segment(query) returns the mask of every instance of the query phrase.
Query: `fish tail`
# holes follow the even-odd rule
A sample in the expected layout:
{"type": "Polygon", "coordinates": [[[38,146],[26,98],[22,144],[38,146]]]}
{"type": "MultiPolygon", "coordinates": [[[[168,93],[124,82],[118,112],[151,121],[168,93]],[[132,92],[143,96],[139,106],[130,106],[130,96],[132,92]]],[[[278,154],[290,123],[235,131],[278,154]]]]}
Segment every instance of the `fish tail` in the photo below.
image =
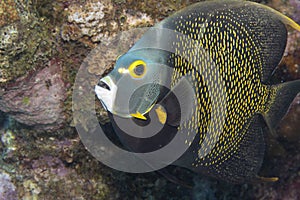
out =
{"type": "Polygon", "coordinates": [[[292,81],[280,84],[274,85],[271,86],[270,95],[269,100],[270,98],[270,100],[265,112],[263,114],[265,120],[272,134],[276,136],[278,126],[281,120],[285,115],[288,111],[291,104],[294,99],[300,91],[300,80],[294,80],[296,81],[292,81]]]}

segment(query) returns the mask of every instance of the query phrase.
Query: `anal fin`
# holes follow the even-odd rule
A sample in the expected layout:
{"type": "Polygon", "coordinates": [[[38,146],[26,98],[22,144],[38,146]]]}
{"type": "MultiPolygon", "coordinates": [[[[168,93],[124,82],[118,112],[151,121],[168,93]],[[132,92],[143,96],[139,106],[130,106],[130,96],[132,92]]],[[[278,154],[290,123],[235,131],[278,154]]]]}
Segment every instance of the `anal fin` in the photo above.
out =
{"type": "Polygon", "coordinates": [[[245,132],[240,142],[238,147],[235,152],[233,152],[231,156],[224,160],[220,163],[218,163],[208,170],[214,177],[233,183],[242,183],[252,181],[257,181],[258,173],[261,167],[263,161],[265,149],[264,134],[263,135],[262,121],[261,117],[257,114],[252,118],[248,127],[245,127],[245,132]]]}

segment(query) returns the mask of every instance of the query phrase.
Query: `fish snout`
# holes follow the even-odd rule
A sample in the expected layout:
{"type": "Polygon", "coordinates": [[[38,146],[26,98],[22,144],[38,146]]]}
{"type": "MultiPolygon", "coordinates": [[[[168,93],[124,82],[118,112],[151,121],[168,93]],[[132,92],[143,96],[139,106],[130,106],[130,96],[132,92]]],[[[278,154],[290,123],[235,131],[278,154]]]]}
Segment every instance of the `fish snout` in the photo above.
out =
{"type": "Polygon", "coordinates": [[[115,97],[116,97],[117,87],[115,83],[113,81],[109,76],[107,76],[103,78],[99,80],[99,81],[95,87],[95,92],[98,98],[106,110],[107,110],[111,112],[113,108],[115,97]]]}

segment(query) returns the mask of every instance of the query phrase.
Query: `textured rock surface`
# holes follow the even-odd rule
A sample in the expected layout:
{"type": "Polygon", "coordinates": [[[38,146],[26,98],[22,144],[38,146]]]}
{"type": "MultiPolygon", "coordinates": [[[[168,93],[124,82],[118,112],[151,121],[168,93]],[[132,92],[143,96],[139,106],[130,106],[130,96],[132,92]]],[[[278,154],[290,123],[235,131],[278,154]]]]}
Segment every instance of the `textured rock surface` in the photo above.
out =
{"type": "Polygon", "coordinates": [[[62,102],[66,99],[66,86],[62,78],[62,69],[60,63],[54,58],[45,68],[24,77],[20,78],[14,83],[7,87],[5,91],[2,91],[0,102],[0,109],[21,123],[43,129],[56,129],[60,127],[64,121],[62,102]]]}
{"type": "Polygon", "coordinates": [[[140,25],[144,26],[148,24],[152,25],[153,21],[151,17],[145,13],[139,12],[132,14],[127,13],[125,10],[118,10],[118,7],[115,7],[112,2],[108,0],[102,1],[93,0],[86,2],[84,5],[77,3],[72,4],[65,10],[67,14],[67,22],[62,25],[61,30],[61,37],[66,41],[79,41],[91,46],[94,46],[100,42],[104,42],[111,39],[119,30],[126,30],[130,28],[138,27],[140,25]],[[120,19],[116,20],[116,17],[120,17],[120,19]]]}
{"type": "Polygon", "coordinates": [[[0,27],[5,26],[3,25],[9,24],[16,21],[20,19],[19,16],[16,6],[15,1],[11,0],[6,0],[8,1],[0,1],[0,27]]]}
{"type": "Polygon", "coordinates": [[[24,75],[31,70],[37,70],[37,66],[40,66],[52,56],[55,50],[52,36],[50,21],[38,16],[38,14],[34,12],[35,7],[30,0],[25,3],[22,1],[15,1],[9,0],[0,2],[0,87],[4,87],[7,82],[12,81],[24,75]]]}
{"type": "Polygon", "coordinates": [[[72,40],[77,40],[82,37],[86,36],[91,38],[93,42],[99,42],[101,37],[103,36],[103,29],[108,25],[107,21],[103,20],[105,14],[109,14],[112,10],[112,6],[109,1],[90,1],[83,5],[77,4],[73,4],[68,8],[67,12],[69,13],[68,18],[68,26],[66,23],[62,28],[63,30],[61,35],[63,39],[67,41],[72,40]]]}

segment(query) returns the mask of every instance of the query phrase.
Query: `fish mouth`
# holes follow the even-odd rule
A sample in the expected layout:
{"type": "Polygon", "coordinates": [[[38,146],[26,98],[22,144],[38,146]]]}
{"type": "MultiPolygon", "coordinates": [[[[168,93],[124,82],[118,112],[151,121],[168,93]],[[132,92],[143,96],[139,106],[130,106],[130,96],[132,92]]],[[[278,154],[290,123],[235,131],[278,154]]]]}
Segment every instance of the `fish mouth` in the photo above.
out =
{"type": "Polygon", "coordinates": [[[120,110],[115,104],[115,99],[117,94],[118,86],[115,84],[110,76],[106,76],[102,78],[101,78],[98,83],[95,87],[94,91],[95,91],[97,97],[101,103],[103,107],[106,111],[112,113],[110,114],[116,115],[123,118],[132,118],[132,116],[128,113],[123,113],[118,111],[120,110]]]}
{"type": "Polygon", "coordinates": [[[96,94],[102,105],[106,111],[112,112],[113,108],[114,101],[116,96],[117,89],[117,85],[115,84],[110,76],[105,76],[104,78],[100,79],[94,90],[96,94]]]}

